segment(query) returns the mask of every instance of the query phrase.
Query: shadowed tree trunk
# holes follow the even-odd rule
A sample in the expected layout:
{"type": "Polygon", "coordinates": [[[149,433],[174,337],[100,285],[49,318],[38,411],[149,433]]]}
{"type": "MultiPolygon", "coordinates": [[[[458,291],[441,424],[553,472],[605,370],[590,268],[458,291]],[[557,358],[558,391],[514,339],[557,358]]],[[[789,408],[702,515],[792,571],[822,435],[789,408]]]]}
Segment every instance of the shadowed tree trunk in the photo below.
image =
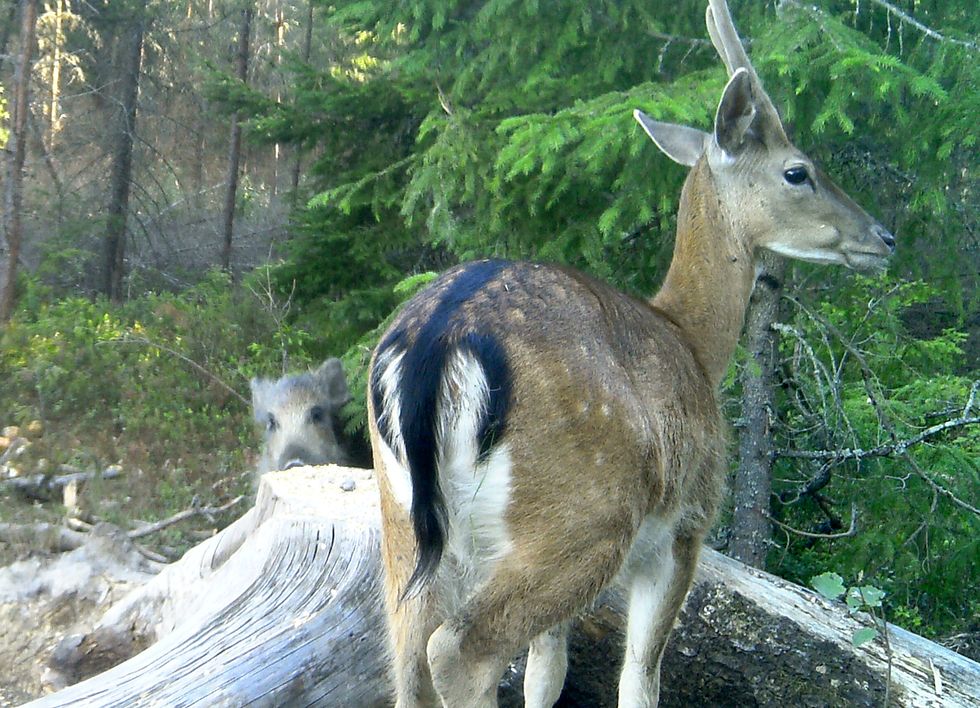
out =
{"type": "MultiPolygon", "coordinates": [[[[227,187],[223,218],[223,229],[224,239],[222,253],[222,266],[225,271],[230,271],[234,216],[238,183],[241,148],[241,130],[239,113],[237,111],[232,115],[227,176],[227,187]]],[[[252,15],[252,8],[250,3],[242,11],[242,21],[239,33],[236,57],[236,77],[244,84],[247,78],[247,70],[249,50],[249,39],[252,15]]]]}
{"type": "Polygon", "coordinates": [[[6,20],[0,24],[0,57],[5,57],[7,50],[7,45],[15,21],[18,4],[17,0],[9,0],[3,4],[3,9],[0,9],[0,15],[6,15],[6,20]]]}
{"type": "Polygon", "coordinates": [[[31,63],[35,34],[37,7],[36,0],[24,0],[21,4],[21,50],[15,78],[12,128],[10,140],[13,144],[8,168],[4,201],[4,209],[7,215],[5,234],[8,251],[3,276],[0,280],[0,322],[6,322],[11,316],[15,302],[16,274],[22,239],[22,206],[23,172],[26,154],[28,103],[31,63]]]}
{"type": "Polygon", "coordinates": [[[739,440],[739,463],[732,489],[734,504],[729,555],[755,568],[763,568],[771,536],[769,505],[771,490],[772,443],[771,424],[775,409],[773,387],[777,343],[772,324],[777,320],[785,270],[785,260],[773,254],[765,253],[760,256],[761,271],[752,295],[746,318],[746,333],[747,359],[741,375],[743,408],[739,440]]]}
{"type": "Polygon", "coordinates": [[[107,212],[107,223],[104,256],[104,292],[113,301],[121,301],[126,241],[126,226],[131,180],[132,152],[134,139],[145,21],[146,0],[143,0],[135,9],[134,19],[129,31],[128,44],[123,54],[123,67],[120,102],[115,129],[115,147],[113,154],[110,181],[110,200],[107,212]]]}
{"type": "MultiPolygon", "coordinates": [[[[314,7],[313,0],[309,0],[307,13],[305,34],[303,47],[302,60],[304,64],[308,64],[310,59],[314,18],[314,7]]],[[[301,173],[302,153],[303,147],[300,142],[296,146],[295,162],[292,173],[292,189],[295,199],[295,194],[298,188],[301,173]]]]}

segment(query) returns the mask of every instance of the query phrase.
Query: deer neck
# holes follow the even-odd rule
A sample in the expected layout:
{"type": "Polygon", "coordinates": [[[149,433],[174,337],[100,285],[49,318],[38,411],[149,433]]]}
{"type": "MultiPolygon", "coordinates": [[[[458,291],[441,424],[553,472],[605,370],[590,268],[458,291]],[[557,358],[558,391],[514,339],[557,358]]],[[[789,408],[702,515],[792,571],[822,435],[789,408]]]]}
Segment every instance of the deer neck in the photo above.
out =
{"type": "Polygon", "coordinates": [[[735,229],[721,208],[718,193],[705,159],[703,157],[692,169],[682,191],[678,215],[678,223],[673,258],[663,285],[652,301],[653,306],[660,310],[679,326],[715,388],[719,386],[737,345],[755,278],[755,270],[752,249],[735,229]]]}

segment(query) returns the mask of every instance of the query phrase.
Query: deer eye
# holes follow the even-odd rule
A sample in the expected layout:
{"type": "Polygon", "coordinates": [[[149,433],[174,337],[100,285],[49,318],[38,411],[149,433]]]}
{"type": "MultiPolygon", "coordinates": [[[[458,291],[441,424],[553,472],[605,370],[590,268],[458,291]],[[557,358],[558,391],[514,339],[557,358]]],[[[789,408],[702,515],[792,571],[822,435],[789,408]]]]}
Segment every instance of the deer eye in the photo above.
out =
{"type": "Polygon", "coordinates": [[[793,185],[801,185],[809,179],[809,175],[805,167],[801,166],[795,166],[784,171],[784,179],[789,183],[793,185]]]}
{"type": "Polygon", "coordinates": [[[309,418],[312,423],[317,424],[322,423],[325,419],[326,415],[324,409],[320,406],[315,406],[310,409],[309,414],[309,418]]]}
{"type": "Polygon", "coordinates": [[[271,432],[275,431],[278,427],[278,423],[274,415],[270,413],[267,418],[266,425],[267,431],[271,432]]]}

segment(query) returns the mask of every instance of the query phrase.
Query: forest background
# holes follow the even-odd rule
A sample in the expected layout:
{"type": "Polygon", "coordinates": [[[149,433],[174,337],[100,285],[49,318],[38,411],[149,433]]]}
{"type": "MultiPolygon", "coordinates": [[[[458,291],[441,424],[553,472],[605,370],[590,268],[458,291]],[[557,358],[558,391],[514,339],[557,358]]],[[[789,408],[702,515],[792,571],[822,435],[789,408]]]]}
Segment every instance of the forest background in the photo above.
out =
{"type": "MultiPolygon", "coordinates": [[[[726,77],[704,31],[702,0],[294,1],[0,0],[0,145],[5,145],[0,282],[0,426],[16,426],[30,444],[10,453],[11,434],[0,438],[0,523],[62,522],[68,512],[61,497],[25,500],[2,480],[67,469],[122,471],[121,478],[92,480],[72,503],[71,516],[132,527],[191,508],[218,508],[250,490],[257,441],[247,399],[249,378],[301,369],[331,355],[342,355],[355,398],[346,411],[350,431],[363,433],[365,366],[379,329],[398,305],[451,263],[488,255],[571,263],[640,296],[653,293],[670,258],[682,170],[659,154],[630,118],[635,107],[661,119],[707,128],[726,77]]],[[[745,340],[723,386],[733,431],[731,497],[711,542],[736,557],[806,585],[825,571],[886,592],[881,610],[888,619],[977,658],[980,633],[980,355],[977,118],[980,113],[980,17],[970,0],[731,1],[732,11],[759,73],[800,146],[895,234],[900,245],[889,272],[874,277],[774,260],[767,265],[781,285],[769,302],[753,301],[745,340]]],[[[169,559],[244,510],[240,506],[163,529],[147,542],[169,559]]],[[[0,543],[3,562],[39,550],[23,543],[0,543]]]]}

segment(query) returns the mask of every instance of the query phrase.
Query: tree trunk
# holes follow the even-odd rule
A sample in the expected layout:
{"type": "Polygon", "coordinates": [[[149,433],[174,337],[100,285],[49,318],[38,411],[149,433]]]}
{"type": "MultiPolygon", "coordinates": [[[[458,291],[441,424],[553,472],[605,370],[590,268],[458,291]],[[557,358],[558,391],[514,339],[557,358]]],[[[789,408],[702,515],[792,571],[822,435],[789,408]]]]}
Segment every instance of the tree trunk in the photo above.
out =
{"type": "Polygon", "coordinates": [[[131,181],[132,157],[143,45],[146,0],[138,5],[130,31],[128,49],[123,53],[124,59],[120,101],[115,130],[115,148],[113,152],[110,180],[110,200],[107,211],[107,224],[104,257],[104,275],[103,290],[112,301],[122,300],[122,287],[126,241],[126,227],[131,181]]]}
{"type": "Polygon", "coordinates": [[[24,0],[21,4],[22,9],[20,38],[21,44],[20,57],[15,77],[13,116],[10,140],[13,144],[12,155],[8,164],[4,204],[7,217],[5,221],[5,237],[7,245],[7,257],[0,283],[0,323],[7,322],[14,311],[16,292],[16,276],[22,241],[22,215],[23,183],[27,138],[27,118],[29,111],[29,89],[31,73],[31,64],[35,35],[37,7],[36,0],[24,0]]]}
{"type": "Polygon", "coordinates": [[[777,356],[777,341],[771,325],[777,320],[786,262],[779,256],[766,253],[760,256],[761,271],[752,295],[746,318],[746,335],[747,357],[741,376],[743,408],[739,436],[739,462],[732,489],[734,507],[728,551],[732,557],[756,568],[764,567],[771,537],[771,526],[769,518],[771,486],[772,444],[771,425],[775,410],[773,382],[777,356]]]}
{"type": "MultiPolygon", "coordinates": [[[[225,271],[231,272],[231,257],[234,219],[239,173],[241,146],[241,129],[238,111],[232,114],[227,175],[227,187],[223,218],[223,231],[224,237],[222,253],[222,266],[225,271]]],[[[252,13],[252,7],[250,2],[242,12],[242,21],[239,33],[236,60],[236,77],[244,84],[247,78],[247,70],[249,51],[249,41],[252,13]]]]}
{"type": "Polygon", "coordinates": [[[65,43],[64,17],[65,13],[64,0],[56,0],[53,7],[54,21],[54,37],[51,49],[51,75],[49,111],[49,118],[50,132],[47,146],[49,150],[54,151],[56,138],[61,129],[61,87],[62,53],[65,43]]]}
{"type": "MultiPolygon", "coordinates": [[[[80,705],[129,706],[148,696],[158,705],[386,706],[390,698],[380,593],[380,516],[373,472],[332,466],[268,474],[262,478],[255,507],[228,528],[200,545],[111,608],[93,631],[64,639],[49,660],[49,670],[70,679],[89,675],[139,651],[133,658],[87,680],[29,704],[34,707],[80,705]]],[[[695,585],[664,657],[662,701],[663,706],[849,705],[882,706],[889,660],[884,644],[875,642],[854,649],[850,636],[864,624],[841,603],[830,603],[808,591],[705,549],[695,585]]],[[[970,706],[980,701],[980,665],[928,641],[889,625],[892,695],[895,705],[970,706]]],[[[613,586],[580,619],[572,635],[569,674],[559,706],[614,706],[626,609],[622,589],[613,586]]],[[[519,705],[523,660],[517,659],[503,679],[500,692],[502,705],[519,705]]]]}
{"type": "MultiPolygon", "coordinates": [[[[302,56],[302,60],[304,64],[308,64],[311,55],[312,37],[314,21],[314,5],[313,0],[309,0],[302,56]]],[[[300,179],[303,147],[302,142],[296,144],[295,153],[295,162],[292,173],[292,185],[293,199],[295,199],[300,179]]]]}
{"type": "Polygon", "coordinates": [[[9,0],[5,3],[6,7],[5,12],[6,16],[6,20],[0,24],[0,57],[5,57],[7,52],[7,44],[17,16],[18,0],[9,0]]]}

